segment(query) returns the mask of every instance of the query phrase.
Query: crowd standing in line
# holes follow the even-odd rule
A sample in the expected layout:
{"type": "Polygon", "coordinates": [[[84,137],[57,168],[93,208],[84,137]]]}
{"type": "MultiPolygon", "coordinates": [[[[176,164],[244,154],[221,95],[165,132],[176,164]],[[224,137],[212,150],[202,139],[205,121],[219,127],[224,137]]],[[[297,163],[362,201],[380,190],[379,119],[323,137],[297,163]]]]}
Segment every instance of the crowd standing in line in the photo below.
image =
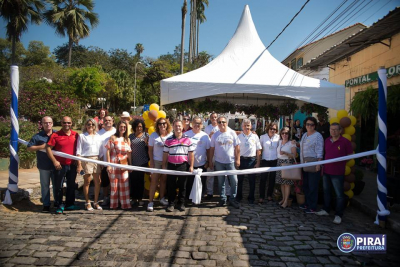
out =
{"type": "MultiPolygon", "coordinates": [[[[53,119],[47,116],[42,119],[43,130],[32,137],[28,145],[28,151],[36,151],[39,171],[44,212],[50,212],[50,180],[53,185],[54,205],[56,214],[69,210],[80,209],[75,204],[75,181],[77,173],[84,175],[84,185],[85,209],[89,211],[102,209],[99,203],[100,186],[103,188],[103,205],[115,209],[130,209],[133,205],[143,205],[144,179],[144,172],[99,165],[90,162],[73,160],[53,155],[53,150],[80,157],[127,165],[192,172],[194,168],[199,169],[216,171],[280,166],[294,163],[294,159],[299,156],[301,162],[312,162],[346,156],[352,153],[351,142],[341,136],[342,127],[337,123],[328,124],[323,117],[319,117],[319,124],[314,117],[309,117],[304,121],[305,131],[301,130],[300,121],[296,120],[292,130],[288,127],[283,127],[278,135],[278,126],[275,122],[268,124],[266,133],[260,137],[252,130],[252,122],[248,118],[242,121],[242,132],[236,132],[229,127],[227,118],[214,113],[210,114],[210,124],[202,131],[205,122],[199,117],[194,117],[190,122],[190,116],[183,116],[183,121],[176,119],[171,127],[168,119],[160,118],[155,122],[155,132],[148,136],[144,120],[136,119],[130,124],[131,119],[128,112],[123,112],[116,128],[113,127],[114,119],[108,115],[107,110],[101,109],[98,117],[86,119],[81,135],[72,130],[72,120],[69,116],[62,117],[62,127],[58,132],[52,131],[53,119]],[[92,207],[89,197],[89,185],[92,176],[94,181],[94,202],[92,207]],[[330,134],[325,139],[319,131],[325,133],[328,126],[330,134]],[[64,205],[63,198],[63,187],[66,183],[66,200],[64,205]],[[296,142],[289,140],[292,134],[301,150],[296,150],[296,142]],[[43,153],[44,148],[47,154],[43,153]]],[[[342,219],[345,199],[343,186],[346,161],[302,168],[303,186],[306,202],[299,207],[307,213],[325,216],[329,215],[331,202],[331,188],[336,192],[336,209],[334,223],[340,224],[342,219]],[[317,212],[318,188],[323,166],[324,208],[317,212]]],[[[176,208],[182,212],[191,201],[189,199],[195,176],[163,175],[151,173],[147,211],[153,212],[155,191],[159,191],[160,204],[166,207],[166,211],[171,212],[176,208]],[[178,199],[175,207],[177,194],[178,199]]],[[[290,194],[293,181],[282,177],[282,171],[261,173],[258,204],[262,204],[266,200],[271,202],[275,183],[281,186],[282,199],[277,203],[283,208],[288,207],[290,194]]],[[[243,186],[245,175],[218,176],[219,206],[230,205],[238,209],[243,199],[243,186]],[[229,185],[229,197],[224,188],[229,185]]],[[[213,177],[202,177],[202,188],[201,196],[208,199],[213,197],[213,177]]],[[[249,174],[247,177],[249,184],[248,204],[253,205],[255,201],[255,174],[249,174]]]]}

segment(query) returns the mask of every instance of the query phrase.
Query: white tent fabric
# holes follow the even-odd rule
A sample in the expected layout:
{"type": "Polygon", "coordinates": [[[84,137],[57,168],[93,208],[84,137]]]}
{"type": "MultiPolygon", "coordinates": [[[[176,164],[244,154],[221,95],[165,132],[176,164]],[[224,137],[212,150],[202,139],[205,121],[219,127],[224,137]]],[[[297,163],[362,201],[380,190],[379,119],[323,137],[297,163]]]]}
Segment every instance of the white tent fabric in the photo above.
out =
{"type": "Polygon", "coordinates": [[[317,104],[338,110],[344,108],[345,96],[344,86],[340,86],[329,82],[308,77],[300,74],[282,64],[269,53],[259,37],[250,13],[249,8],[246,4],[238,26],[234,35],[221,54],[205,66],[193,71],[166,79],[161,81],[161,105],[192,99],[223,94],[238,94],[236,93],[271,95],[290,98],[317,104]]]}

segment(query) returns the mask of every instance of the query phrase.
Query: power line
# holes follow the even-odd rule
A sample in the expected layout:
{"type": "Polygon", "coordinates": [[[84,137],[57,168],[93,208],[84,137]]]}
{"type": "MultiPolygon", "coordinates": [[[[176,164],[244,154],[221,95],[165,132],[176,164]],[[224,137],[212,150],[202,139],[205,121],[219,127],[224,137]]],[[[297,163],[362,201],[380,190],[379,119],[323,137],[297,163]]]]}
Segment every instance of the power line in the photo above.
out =
{"type": "Polygon", "coordinates": [[[365,20],[362,22],[364,23],[370,18],[378,12],[385,6],[390,2],[393,0],[390,0],[380,8],[365,20]]]}
{"type": "Polygon", "coordinates": [[[298,15],[300,13],[310,0],[307,0],[306,2],[301,8],[294,16],[290,21],[284,28],[277,36],[269,45],[266,49],[268,49],[279,37],[292,22],[298,15]]]}

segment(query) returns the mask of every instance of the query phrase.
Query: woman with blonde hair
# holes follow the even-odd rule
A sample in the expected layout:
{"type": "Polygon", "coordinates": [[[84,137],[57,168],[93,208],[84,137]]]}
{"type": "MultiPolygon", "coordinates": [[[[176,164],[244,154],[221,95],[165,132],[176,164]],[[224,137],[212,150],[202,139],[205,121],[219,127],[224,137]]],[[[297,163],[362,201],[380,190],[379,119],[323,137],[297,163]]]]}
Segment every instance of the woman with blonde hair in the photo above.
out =
{"type": "MultiPolygon", "coordinates": [[[[97,123],[93,118],[89,118],[85,123],[82,130],[82,134],[80,134],[77,143],[77,149],[76,153],[78,157],[82,157],[90,159],[98,160],[99,156],[100,148],[102,144],[101,136],[97,132],[97,123]]],[[[81,161],[77,161],[77,173],[83,172],[84,177],[84,181],[83,192],[86,200],[85,207],[86,210],[91,211],[93,210],[89,198],[89,191],[90,179],[92,175],[95,185],[94,204],[94,208],[98,210],[102,210],[102,209],[98,202],[98,198],[100,190],[100,178],[101,166],[94,163],[83,161],[81,164],[81,161]]]]}
{"type": "MultiPolygon", "coordinates": [[[[172,128],[168,120],[164,118],[159,118],[156,122],[155,127],[155,131],[150,136],[148,144],[148,150],[150,161],[150,168],[162,169],[163,151],[166,139],[172,135],[172,128]]],[[[151,181],[149,193],[149,203],[147,209],[148,211],[152,212],[154,208],[153,200],[154,196],[158,183],[160,183],[160,202],[163,206],[167,206],[168,202],[165,198],[167,176],[163,174],[153,173],[151,175],[151,181]]]]}

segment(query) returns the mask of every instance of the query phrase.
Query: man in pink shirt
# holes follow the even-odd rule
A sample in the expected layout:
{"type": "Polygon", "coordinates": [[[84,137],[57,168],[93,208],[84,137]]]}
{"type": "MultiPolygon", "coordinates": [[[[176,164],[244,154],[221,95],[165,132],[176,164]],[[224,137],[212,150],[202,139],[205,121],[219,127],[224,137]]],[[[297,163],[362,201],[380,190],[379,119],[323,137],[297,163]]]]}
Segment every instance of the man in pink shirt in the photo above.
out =
{"type": "MultiPolygon", "coordinates": [[[[164,146],[163,165],[163,169],[193,172],[194,156],[193,151],[195,150],[189,137],[182,133],[183,127],[181,120],[174,120],[173,126],[174,134],[166,140],[164,146]]],[[[187,176],[175,175],[168,175],[167,180],[168,198],[169,204],[166,210],[170,212],[174,211],[174,204],[176,196],[176,188],[179,187],[178,204],[178,208],[181,212],[185,210],[185,198],[186,182],[187,176]]]]}
{"type": "MultiPolygon", "coordinates": [[[[318,216],[328,216],[330,211],[331,197],[331,186],[333,186],[336,196],[336,209],[334,223],[339,225],[341,222],[341,217],[343,216],[344,202],[344,178],[346,161],[333,162],[335,163],[324,164],[323,186],[324,194],[324,204],[323,209],[316,213],[318,216]]],[[[350,141],[340,135],[341,127],[337,122],[330,125],[330,132],[331,136],[325,140],[325,160],[332,159],[349,155],[353,153],[353,150],[350,141]]]]}

